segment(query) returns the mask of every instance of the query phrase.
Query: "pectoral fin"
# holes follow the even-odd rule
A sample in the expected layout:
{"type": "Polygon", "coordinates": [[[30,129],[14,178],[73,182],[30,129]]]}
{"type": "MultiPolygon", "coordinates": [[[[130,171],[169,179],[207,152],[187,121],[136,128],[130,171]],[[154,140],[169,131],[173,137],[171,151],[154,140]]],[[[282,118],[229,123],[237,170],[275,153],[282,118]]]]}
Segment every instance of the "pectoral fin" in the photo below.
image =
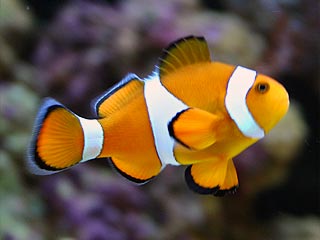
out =
{"type": "Polygon", "coordinates": [[[213,161],[195,164],[188,167],[185,172],[185,178],[189,188],[200,194],[212,194],[216,196],[223,196],[228,193],[234,193],[238,186],[238,180],[236,170],[232,159],[228,159],[230,160],[213,161]]]}
{"type": "Polygon", "coordinates": [[[218,126],[220,121],[219,117],[206,111],[200,109],[194,108],[190,108],[179,113],[173,118],[169,124],[169,134],[173,137],[179,142],[185,146],[192,149],[199,150],[206,148],[216,142],[216,135],[215,130],[218,126]]]}

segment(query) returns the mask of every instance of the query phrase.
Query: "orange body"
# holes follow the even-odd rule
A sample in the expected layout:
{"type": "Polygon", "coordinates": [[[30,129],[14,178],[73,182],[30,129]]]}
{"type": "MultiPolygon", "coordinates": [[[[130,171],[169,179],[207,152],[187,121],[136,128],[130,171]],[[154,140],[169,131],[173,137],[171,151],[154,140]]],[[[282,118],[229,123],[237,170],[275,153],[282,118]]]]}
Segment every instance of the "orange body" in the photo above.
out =
{"type": "Polygon", "coordinates": [[[35,126],[34,135],[29,151],[28,164],[35,174],[49,174],[63,170],[75,164],[96,158],[109,157],[117,170],[127,178],[138,183],[144,183],[158,174],[167,164],[180,165],[188,165],[185,176],[188,186],[197,192],[205,194],[223,195],[228,192],[233,192],[238,185],[238,179],[232,158],[267,134],[285,114],[289,105],[288,95],[284,88],[274,80],[247,68],[212,61],[204,38],[191,36],[175,42],[165,49],[155,73],[146,79],[140,79],[132,74],[100,98],[95,105],[96,119],[85,119],[76,115],[54,100],[47,99],[39,111],[35,126]]]}

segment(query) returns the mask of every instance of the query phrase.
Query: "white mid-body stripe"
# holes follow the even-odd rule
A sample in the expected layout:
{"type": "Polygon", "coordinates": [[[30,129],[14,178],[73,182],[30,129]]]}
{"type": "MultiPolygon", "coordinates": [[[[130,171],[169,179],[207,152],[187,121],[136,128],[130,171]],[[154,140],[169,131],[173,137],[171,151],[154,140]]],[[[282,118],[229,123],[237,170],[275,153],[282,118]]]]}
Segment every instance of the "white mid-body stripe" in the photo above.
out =
{"type": "Polygon", "coordinates": [[[84,137],[84,144],[81,163],[82,162],[96,158],[100,153],[102,149],[104,136],[102,127],[98,121],[93,119],[87,119],[77,116],[80,122],[83,131],[84,137]]]}
{"type": "Polygon", "coordinates": [[[248,92],[251,88],[255,81],[257,73],[253,70],[245,68],[246,67],[237,66],[229,80],[226,93],[225,101],[225,105],[228,112],[230,116],[234,121],[241,132],[246,136],[252,138],[260,138],[264,137],[264,130],[257,124],[249,110],[246,101],[246,97],[248,92]]]}
{"type": "Polygon", "coordinates": [[[162,168],[168,164],[175,165],[179,165],[174,156],[173,152],[175,141],[169,134],[168,125],[174,116],[175,117],[177,113],[188,108],[188,106],[171,94],[161,83],[158,74],[154,74],[149,79],[145,79],[144,94],[148,110],[149,117],[154,137],[155,145],[157,152],[162,164],[162,168]]]}

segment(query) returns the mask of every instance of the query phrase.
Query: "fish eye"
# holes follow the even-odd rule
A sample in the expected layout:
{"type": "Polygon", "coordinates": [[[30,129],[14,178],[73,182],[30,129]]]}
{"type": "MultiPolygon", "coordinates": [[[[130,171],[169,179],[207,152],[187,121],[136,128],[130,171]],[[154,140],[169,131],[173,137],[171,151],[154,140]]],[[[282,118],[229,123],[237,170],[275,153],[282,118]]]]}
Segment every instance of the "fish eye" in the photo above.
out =
{"type": "Polygon", "coordinates": [[[258,93],[262,93],[262,94],[267,92],[269,89],[270,88],[268,83],[258,83],[255,88],[258,93]]]}

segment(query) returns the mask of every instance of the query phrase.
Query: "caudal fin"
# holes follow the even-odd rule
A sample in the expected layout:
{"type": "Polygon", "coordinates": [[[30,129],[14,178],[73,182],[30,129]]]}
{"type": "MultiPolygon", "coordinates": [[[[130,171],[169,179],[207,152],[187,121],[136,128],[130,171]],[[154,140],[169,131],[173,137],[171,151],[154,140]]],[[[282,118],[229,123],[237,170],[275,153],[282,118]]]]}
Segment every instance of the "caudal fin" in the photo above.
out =
{"type": "Polygon", "coordinates": [[[36,120],[33,132],[33,137],[30,146],[28,150],[27,163],[30,171],[35,174],[44,175],[51,174],[62,170],[76,164],[81,161],[83,153],[84,141],[84,136],[79,118],[74,114],[58,102],[48,97],[44,102],[39,111],[36,120]]]}

